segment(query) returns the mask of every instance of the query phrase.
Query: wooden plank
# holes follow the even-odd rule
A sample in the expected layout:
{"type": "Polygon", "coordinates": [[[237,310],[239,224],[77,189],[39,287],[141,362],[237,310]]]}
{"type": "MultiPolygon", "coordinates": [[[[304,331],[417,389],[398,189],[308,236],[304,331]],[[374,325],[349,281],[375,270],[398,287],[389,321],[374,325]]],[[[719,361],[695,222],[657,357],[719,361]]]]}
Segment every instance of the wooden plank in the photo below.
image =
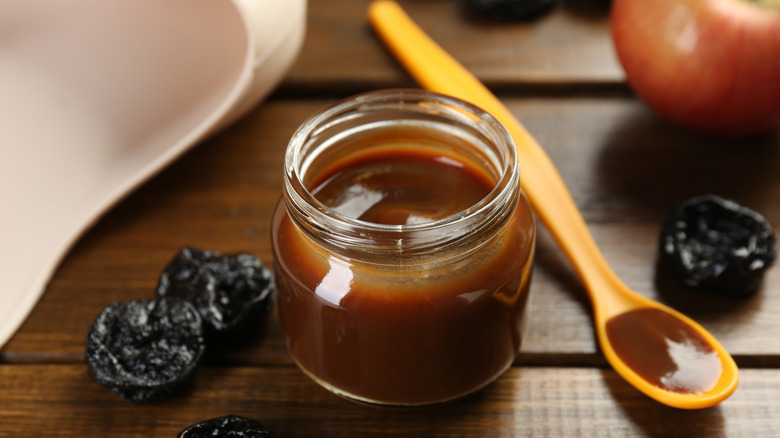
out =
{"type": "Polygon", "coordinates": [[[640,101],[622,98],[594,98],[524,99],[504,98],[504,102],[543,146],[562,174],[588,222],[635,222],[657,223],[663,220],[677,203],[686,198],[705,193],[713,193],[733,199],[760,212],[772,223],[780,225],[780,191],[777,164],[780,160],[780,135],[776,134],[752,139],[718,139],[695,134],[672,125],[661,118],[640,101]]]}
{"type": "Polygon", "coordinates": [[[258,420],[281,437],[387,437],[410,436],[512,437],[517,436],[586,437],[602,436],[735,437],[775,436],[780,435],[780,370],[745,370],[736,394],[717,407],[699,411],[683,411],[662,406],[641,394],[610,371],[593,368],[512,368],[494,383],[475,395],[453,404],[421,408],[382,408],[353,403],[332,395],[311,381],[295,368],[216,367],[199,370],[192,384],[185,392],[170,399],[146,405],[136,405],[122,399],[91,381],[82,365],[7,366],[0,366],[0,393],[4,395],[0,408],[0,430],[9,436],[64,437],[98,436],[127,437],[172,436],[190,424],[229,414],[248,416],[258,420]]]}
{"type": "MultiPolygon", "coordinates": [[[[780,175],[774,170],[780,153],[780,136],[733,145],[698,137],[667,125],[635,99],[506,99],[508,105],[543,144],[568,183],[599,245],[619,276],[639,292],[660,299],[699,320],[716,335],[744,366],[777,366],[780,362],[780,321],[775,317],[780,311],[780,266],[771,268],[764,288],[756,296],[741,300],[714,297],[682,288],[656,270],[657,239],[661,222],[675,203],[694,194],[713,192],[735,199],[762,212],[773,223],[780,224],[780,175]]],[[[16,336],[0,352],[0,362],[81,361],[86,330],[100,310],[113,301],[152,297],[159,273],[180,247],[190,245],[227,252],[250,251],[270,265],[269,218],[280,193],[284,147],[295,128],[310,114],[332,100],[315,101],[272,100],[233,127],[202,144],[108,213],[76,246],[57,271],[40,302],[16,336]]],[[[578,279],[549,236],[541,230],[532,290],[531,328],[523,347],[522,363],[553,364],[572,360],[584,364],[602,364],[591,328],[590,306],[578,279]]],[[[276,321],[272,319],[257,338],[224,356],[223,363],[290,364],[276,321]]]]}
{"type": "MultiPolygon", "coordinates": [[[[401,0],[400,4],[426,32],[489,86],[495,89],[528,90],[572,89],[623,88],[623,72],[614,54],[608,28],[608,8],[602,1],[576,0],[562,3],[548,14],[536,20],[524,22],[498,22],[482,19],[464,6],[466,2],[448,1],[419,1],[401,0]]],[[[368,0],[314,1],[309,2],[309,20],[303,50],[282,87],[288,93],[320,93],[324,90],[354,91],[413,84],[374,35],[365,18],[368,0]]]]}

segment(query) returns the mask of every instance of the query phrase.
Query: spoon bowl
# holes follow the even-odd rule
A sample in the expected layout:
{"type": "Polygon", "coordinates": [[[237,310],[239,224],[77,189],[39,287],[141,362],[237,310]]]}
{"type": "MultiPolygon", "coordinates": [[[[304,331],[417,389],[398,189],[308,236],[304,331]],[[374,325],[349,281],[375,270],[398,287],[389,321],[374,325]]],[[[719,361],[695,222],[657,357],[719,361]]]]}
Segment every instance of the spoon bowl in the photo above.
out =
{"type": "Polygon", "coordinates": [[[597,336],[604,355],[617,373],[646,395],[669,406],[686,409],[698,409],[713,406],[730,396],[737,387],[739,373],[734,360],[715,338],[701,326],[681,313],[632,291],[614,274],[595,243],[580,212],[553,163],[535,140],[502,103],[477,79],[426,35],[393,0],[378,0],[370,5],[368,13],[370,22],[384,43],[419,84],[427,89],[469,101],[490,113],[505,125],[516,143],[519,160],[522,164],[521,183],[537,215],[547,227],[572,264],[585,285],[592,303],[597,336]],[[641,369],[643,359],[663,358],[658,368],[650,371],[641,369]],[[706,364],[710,371],[703,376],[697,369],[699,364],[706,364]],[[681,329],[685,336],[673,334],[681,329]],[[627,342],[622,339],[627,332],[627,342]]]}
{"type": "Polygon", "coordinates": [[[738,368],[732,357],[713,335],[692,319],[674,309],[634,292],[613,275],[611,279],[612,285],[598,290],[588,290],[594,309],[594,319],[597,337],[603,354],[618,374],[642,392],[654,399],[669,406],[686,409],[699,409],[713,406],[728,397],[736,388],[739,378],[738,368]],[[634,353],[639,352],[634,358],[643,362],[668,361],[666,368],[673,363],[680,378],[675,378],[673,373],[666,379],[683,386],[675,390],[665,389],[662,383],[667,372],[658,375],[654,382],[635,370],[643,364],[630,364],[631,343],[635,346],[634,353]],[[656,324],[645,324],[650,321],[635,319],[632,332],[631,325],[613,326],[615,321],[627,321],[626,315],[655,315],[651,321],[656,324]],[[699,343],[698,348],[688,346],[686,355],[685,345],[674,341],[675,333],[687,332],[685,339],[692,344],[699,343]],[[673,354],[674,344],[682,354],[673,354]],[[660,346],[657,350],[652,349],[653,345],[660,346]]]}

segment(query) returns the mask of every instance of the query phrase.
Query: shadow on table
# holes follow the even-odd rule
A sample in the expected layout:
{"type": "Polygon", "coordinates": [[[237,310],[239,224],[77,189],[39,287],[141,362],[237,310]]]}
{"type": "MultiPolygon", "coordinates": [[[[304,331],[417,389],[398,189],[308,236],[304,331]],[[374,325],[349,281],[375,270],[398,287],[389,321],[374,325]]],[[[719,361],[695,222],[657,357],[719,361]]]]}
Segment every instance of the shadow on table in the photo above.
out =
{"type": "MultiPolygon", "coordinates": [[[[776,134],[747,139],[716,139],[686,131],[663,120],[644,105],[638,105],[623,113],[621,119],[613,121],[614,129],[606,135],[598,153],[594,170],[601,195],[610,199],[611,211],[607,214],[615,216],[609,220],[656,224],[658,230],[678,203],[695,196],[710,193],[735,201],[757,211],[768,219],[770,223],[780,221],[780,175],[777,171],[777,164],[780,160],[780,135],[776,134]]],[[[703,323],[716,321],[730,315],[739,315],[744,319],[757,310],[758,303],[748,297],[737,299],[723,295],[709,294],[683,285],[655,259],[653,285],[661,301],[703,323]]]]}
{"type": "Polygon", "coordinates": [[[549,280],[557,283],[560,289],[565,291],[576,301],[582,306],[584,312],[592,315],[592,309],[589,298],[581,280],[577,275],[573,266],[564,254],[551,234],[537,218],[537,233],[536,248],[534,256],[534,270],[544,270],[549,280]]]}
{"type": "Polygon", "coordinates": [[[608,18],[611,2],[610,0],[566,0],[560,2],[560,7],[568,14],[576,16],[583,19],[598,21],[608,18]]]}
{"type": "MultiPolygon", "coordinates": [[[[420,407],[394,407],[370,405],[363,405],[366,409],[352,410],[359,418],[353,419],[363,423],[361,433],[367,436],[418,436],[423,437],[446,436],[494,436],[498,433],[506,433],[516,429],[511,394],[506,394],[506,404],[495,399],[503,397],[494,393],[501,390],[501,386],[494,383],[486,388],[466,397],[452,402],[420,407]]],[[[357,421],[353,421],[349,424],[353,431],[357,421]]],[[[344,403],[354,403],[349,400],[344,403]]]]}
{"type": "Polygon", "coordinates": [[[758,293],[742,296],[730,296],[726,293],[702,290],[687,286],[674,276],[670,269],[658,259],[655,268],[654,286],[661,300],[666,304],[696,319],[716,320],[726,315],[739,314],[741,318],[749,320],[750,315],[760,310],[751,298],[758,293]]]}
{"type": "Polygon", "coordinates": [[[599,176],[597,180],[606,196],[613,197],[624,220],[655,220],[660,224],[678,203],[693,196],[710,193],[731,199],[767,215],[772,207],[778,208],[775,201],[780,195],[780,175],[777,171],[777,164],[780,160],[780,134],[747,139],[724,139],[712,138],[686,131],[663,120],[645,105],[639,105],[626,112],[621,119],[613,122],[614,129],[607,134],[598,154],[594,171],[599,176]]]}
{"type": "Polygon", "coordinates": [[[624,412],[626,417],[635,425],[640,428],[645,436],[652,437],[684,437],[705,436],[709,437],[724,436],[725,421],[720,406],[697,410],[685,410],[669,407],[650,399],[630,385],[611,370],[602,370],[603,379],[617,406],[624,412]]]}

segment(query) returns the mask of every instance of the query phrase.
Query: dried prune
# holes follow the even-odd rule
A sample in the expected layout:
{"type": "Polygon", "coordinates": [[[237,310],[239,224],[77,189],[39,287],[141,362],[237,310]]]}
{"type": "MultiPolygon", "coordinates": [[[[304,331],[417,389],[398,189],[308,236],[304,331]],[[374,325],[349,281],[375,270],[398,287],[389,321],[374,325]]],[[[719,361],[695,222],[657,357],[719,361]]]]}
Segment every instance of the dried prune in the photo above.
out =
{"type": "Polygon", "coordinates": [[[257,258],[250,254],[223,255],[216,252],[184,247],[165,269],[161,276],[157,290],[157,297],[172,296],[183,298],[195,305],[204,321],[209,335],[232,331],[244,325],[247,320],[269,312],[272,307],[275,294],[275,289],[271,273],[257,258]]]}
{"type": "Polygon", "coordinates": [[[114,303],[103,310],[93,323],[87,336],[86,355],[89,373],[98,383],[127,399],[139,403],[154,400],[174,393],[187,382],[199,365],[205,349],[202,333],[202,321],[198,312],[192,304],[180,299],[171,299],[126,301],[114,303]]]}
{"type": "Polygon", "coordinates": [[[760,214],[746,207],[714,195],[703,195],[686,201],[677,206],[662,228],[660,243],[660,257],[675,275],[687,285],[745,296],[757,290],[762,281],[764,273],[774,260],[776,249],[776,242],[772,228],[760,214]]]}
{"type": "Polygon", "coordinates": [[[528,20],[536,18],[540,16],[551,9],[558,0],[468,0],[470,7],[482,15],[495,20],[528,20]]]}
{"type": "Polygon", "coordinates": [[[195,424],[185,429],[178,434],[178,438],[191,438],[212,437],[217,438],[221,437],[226,438],[271,438],[275,436],[261,424],[255,420],[235,415],[228,415],[228,416],[216,418],[195,424]]]}

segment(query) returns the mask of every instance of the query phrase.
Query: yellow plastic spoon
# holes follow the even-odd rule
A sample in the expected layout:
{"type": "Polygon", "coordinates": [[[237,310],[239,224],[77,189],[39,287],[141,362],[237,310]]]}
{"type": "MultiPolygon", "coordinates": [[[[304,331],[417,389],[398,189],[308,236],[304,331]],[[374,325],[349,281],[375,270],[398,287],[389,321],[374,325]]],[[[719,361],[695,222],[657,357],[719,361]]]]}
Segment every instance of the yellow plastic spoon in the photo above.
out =
{"type": "MultiPolygon", "coordinates": [[[[537,215],[543,221],[575,268],[587,290],[592,303],[597,336],[604,355],[617,373],[646,395],[669,406],[686,409],[706,408],[717,404],[732,394],[736,388],[739,377],[738,369],[733,359],[714,337],[696,322],[677,311],[631,291],[614,273],[597,247],[575,203],[553,163],[535,140],[496,97],[479,81],[424,33],[394,1],[380,0],[369,5],[368,17],[376,32],[393,54],[423,88],[466,100],[488,111],[505,125],[516,143],[521,169],[522,186],[532,204],[537,215]],[[654,383],[641,375],[624,361],[608,335],[607,323],[617,316],[632,317],[628,312],[644,309],[657,309],[649,311],[678,324],[682,324],[708,344],[712,358],[719,367],[705,390],[693,393],[654,383]]],[[[658,355],[675,356],[674,348],[662,343],[647,343],[644,348],[656,348],[658,355]]],[[[689,368],[686,372],[697,372],[696,368],[689,368]]],[[[646,327],[652,333],[657,327],[646,327]]]]}

